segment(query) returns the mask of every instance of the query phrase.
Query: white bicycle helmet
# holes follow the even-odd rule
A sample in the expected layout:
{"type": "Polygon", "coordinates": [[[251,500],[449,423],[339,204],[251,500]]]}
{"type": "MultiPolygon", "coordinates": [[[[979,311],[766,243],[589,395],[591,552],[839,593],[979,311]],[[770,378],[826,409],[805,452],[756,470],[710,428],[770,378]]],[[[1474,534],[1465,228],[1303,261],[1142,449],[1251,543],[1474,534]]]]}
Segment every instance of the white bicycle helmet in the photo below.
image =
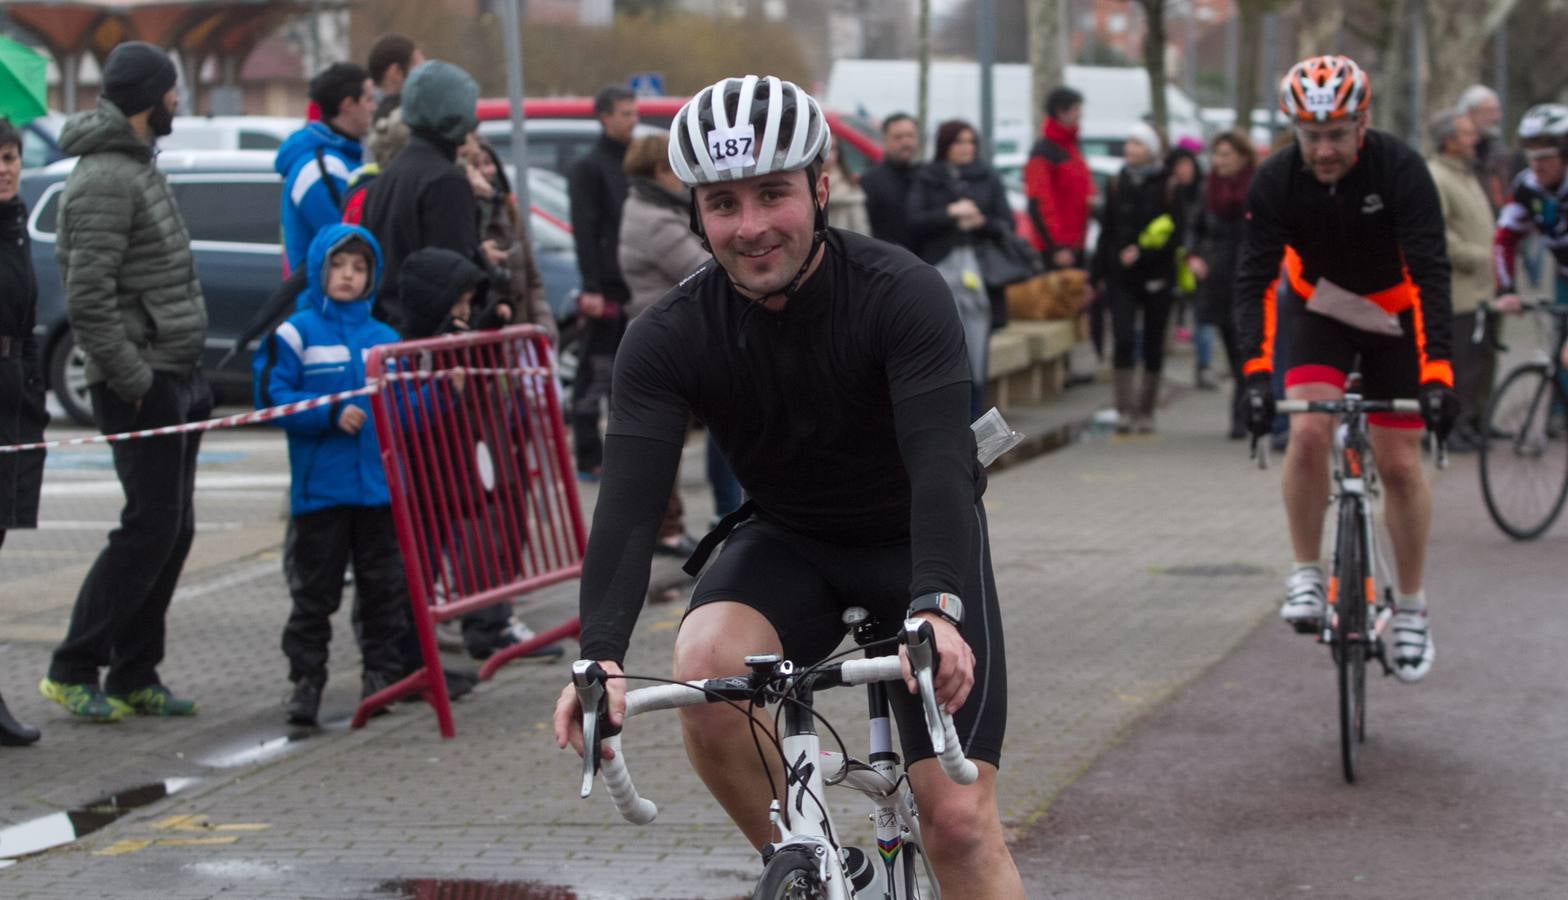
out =
{"type": "Polygon", "coordinates": [[[688,186],[739,180],[769,173],[803,170],[813,163],[826,160],[832,139],[818,102],[798,86],[775,76],[749,76],[725,78],[695,94],[676,114],[671,124],[668,158],[675,175],[688,186]]]}
{"type": "Polygon", "coordinates": [[[1568,106],[1556,103],[1542,103],[1529,108],[1521,119],[1518,130],[1518,136],[1521,141],[1556,141],[1561,142],[1568,137],[1568,106]]]}

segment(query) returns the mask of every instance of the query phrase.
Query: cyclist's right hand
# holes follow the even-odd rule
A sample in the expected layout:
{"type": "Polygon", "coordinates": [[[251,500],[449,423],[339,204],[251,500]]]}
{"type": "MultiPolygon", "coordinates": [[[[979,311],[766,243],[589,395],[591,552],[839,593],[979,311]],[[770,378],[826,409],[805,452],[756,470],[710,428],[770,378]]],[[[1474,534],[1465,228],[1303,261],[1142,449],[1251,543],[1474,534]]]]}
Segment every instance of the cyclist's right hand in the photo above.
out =
{"type": "MultiPolygon", "coordinates": [[[[568,682],[557,701],[554,716],[554,733],[558,748],[564,749],[569,743],[580,757],[583,753],[582,710],[573,684],[568,682]]],[[[626,705],[626,691],[624,678],[618,677],[624,673],[619,664],[610,660],[599,660],[599,664],[610,677],[605,683],[611,727],[618,728],[624,722],[626,705]]],[[[608,746],[602,748],[602,757],[607,760],[613,758],[613,753],[608,746]]]]}
{"type": "Polygon", "coordinates": [[[1243,405],[1249,432],[1255,437],[1265,437],[1271,433],[1276,415],[1276,404],[1273,392],[1271,372],[1256,372],[1246,378],[1243,396],[1243,405]]]}
{"type": "Polygon", "coordinates": [[[1491,308],[1497,311],[1511,314],[1520,312],[1522,308],[1522,301],[1517,293],[1508,293],[1495,298],[1491,302],[1491,308]]]}

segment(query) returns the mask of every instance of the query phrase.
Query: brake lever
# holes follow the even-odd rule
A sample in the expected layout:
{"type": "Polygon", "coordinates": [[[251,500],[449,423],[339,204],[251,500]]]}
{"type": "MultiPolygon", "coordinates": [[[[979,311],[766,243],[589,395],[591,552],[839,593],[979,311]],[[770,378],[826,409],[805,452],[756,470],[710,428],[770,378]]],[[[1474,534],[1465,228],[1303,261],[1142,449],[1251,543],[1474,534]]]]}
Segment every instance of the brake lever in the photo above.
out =
{"type": "Polygon", "coordinates": [[[934,633],[929,622],[917,618],[905,619],[902,635],[910,665],[917,682],[934,752],[939,756],[945,752],[945,737],[940,726],[941,712],[936,702],[934,683],[934,675],[938,662],[938,655],[934,641],[934,633]]]}
{"type": "Polygon", "coordinates": [[[601,743],[604,738],[612,736],[618,731],[610,723],[608,711],[608,698],[605,683],[608,675],[597,662],[590,660],[576,660],[572,667],[572,680],[582,711],[583,747],[583,777],[580,793],[581,799],[591,796],[594,777],[599,771],[602,750],[601,743]]]}

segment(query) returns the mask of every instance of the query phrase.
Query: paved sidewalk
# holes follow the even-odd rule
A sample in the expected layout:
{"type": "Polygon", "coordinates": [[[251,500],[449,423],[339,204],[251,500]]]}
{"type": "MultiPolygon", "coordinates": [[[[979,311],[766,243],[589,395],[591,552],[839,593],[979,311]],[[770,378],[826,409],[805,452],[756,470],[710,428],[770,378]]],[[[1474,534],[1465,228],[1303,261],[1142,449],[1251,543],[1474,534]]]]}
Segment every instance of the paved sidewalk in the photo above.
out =
{"type": "MultiPolygon", "coordinates": [[[[276,558],[264,551],[192,573],[173,612],[166,680],[200,695],[204,715],[191,722],[138,720],[111,727],[76,725],[38,699],[32,687],[46,664],[49,642],[0,636],[0,684],[21,716],[45,728],[38,748],[0,753],[0,819],[15,823],[69,809],[118,790],[172,778],[197,779],[170,798],[135,811],[69,847],[24,860],[0,873],[0,892],[9,897],[436,897],[410,879],[458,879],[568,887],[505,896],[640,898],[734,897],[746,893],[758,865],[686,766],[673,714],[639,720],[626,741],[640,787],[662,806],[658,824],[644,829],[622,823],[603,796],[578,800],[576,758],[553,749],[548,720],[565,665],[513,665],[456,707],[457,739],[443,742],[427,709],[408,705],[354,733],[335,723],[320,733],[289,732],[277,709],[285,686],[277,639],[289,605],[276,558]]],[[[1226,655],[1272,607],[1286,552],[1277,511],[1277,475],[1250,468],[1243,445],[1223,440],[1225,395],[1188,392],[1162,413],[1162,434],[1148,439],[1089,433],[1077,445],[995,473],[987,495],[1009,649],[1010,721],[1000,789],[1006,823],[1020,835],[1040,818],[1053,797],[1167,697],[1226,655]]],[[[662,604],[644,611],[627,665],[632,671],[666,675],[680,608],[662,604]]],[[[1085,418],[1104,398],[1104,386],[1089,386],[1034,414],[1012,416],[1020,430],[1039,434],[1085,418]]],[[[568,617],[576,606],[573,588],[566,585],[532,600],[524,614],[536,627],[568,617]]],[[[688,464],[682,478],[694,527],[707,519],[700,466],[688,464]]],[[[357,694],[357,678],[344,676],[328,685],[327,715],[346,716],[357,694]]],[[[829,719],[853,723],[863,701],[850,691],[822,704],[829,719]]],[[[835,808],[840,828],[859,829],[865,810],[841,795],[835,808]]],[[[333,672],[357,672],[343,616],[333,672]]],[[[42,629],[64,622],[57,608],[30,614],[42,629]]],[[[8,584],[0,609],[0,630],[13,594],[8,584]]],[[[852,750],[864,737],[846,727],[852,750]]]]}

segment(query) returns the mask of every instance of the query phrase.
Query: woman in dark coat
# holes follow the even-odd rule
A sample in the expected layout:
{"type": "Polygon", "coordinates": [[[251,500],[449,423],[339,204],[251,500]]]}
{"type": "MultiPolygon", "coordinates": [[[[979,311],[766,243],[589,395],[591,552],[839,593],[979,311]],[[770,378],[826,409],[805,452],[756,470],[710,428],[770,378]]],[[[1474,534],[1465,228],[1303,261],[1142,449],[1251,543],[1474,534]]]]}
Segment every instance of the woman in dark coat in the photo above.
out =
{"type": "Polygon", "coordinates": [[[1161,140],[1152,128],[1140,123],[1132,129],[1124,147],[1125,165],[1108,186],[1100,236],[1093,263],[1093,276],[1098,289],[1110,291],[1114,340],[1113,383],[1120,431],[1152,432],[1164,357],[1166,329],[1171,309],[1176,271],[1176,249],[1182,238],[1181,210],[1172,180],[1160,162],[1161,140]],[[1138,317],[1142,313],[1141,354],[1144,364],[1143,380],[1134,392],[1135,369],[1140,353],[1138,317]]]}
{"type": "Polygon", "coordinates": [[[1211,144],[1211,171],[1205,183],[1203,209],[1193,228],[1195,243],[1188,265],[1201,282],[1199,316],[1201,322],[1215,326],[1219,332],[1233,380],[1230,438],[1238,440],[1246,436],[1245,418],[1241,405],[1243,378],[1241,368],[1243,359],[1232,312],[1232,295],[1245,214],[1246,199],[1256,162],[1255,154],[1248,137],[1236,132],[1226,132],[1215,136],[1211,144]]]}
{"type": "MultiPolygon", "coordinates": [[[[0,118],[0,445],[41,442],[49,417],[45,407],[45,390],[38,345],[33,335],[36,316],[37,287],[31,261],[31,249],[26,227],[28,212],[18,193],[21,168],[21,135],[7,120],[0,118]]],[[[36,527],[45,452],[33,452],[0,454],[0,545],[9,529],[36,527]]],[[[0,697],[0,745],[16,746],[30,744],[39,739],[39,732],[14,720],[0,697]]]]}
{"type": "MultiPolygon", "coordinates": [[[[960,248],[976,248],[983,244],[997,244],[1015,229],[1012,215],[1000,177],[979,157],[978,132],[965,121],[951,120],[938,127],[934,159],[916,172],[908,200],[908,219],[911,248],[925,261],[944,269],[942,262],[960,248]]],[[[970,283],[955,291],[971,361],[972,385],[972,415],[979,417],[984,403],[990,331],[1006,323],[1006,306],[1003,286],[988,288],[984,271],[964,273],[970,283]],[[966,308],[967,298],[978,293],[985,301],[978,309],[966,308]]],[[[984,264],[984,257],[976,255],[977,269],[984,264]]]]}

